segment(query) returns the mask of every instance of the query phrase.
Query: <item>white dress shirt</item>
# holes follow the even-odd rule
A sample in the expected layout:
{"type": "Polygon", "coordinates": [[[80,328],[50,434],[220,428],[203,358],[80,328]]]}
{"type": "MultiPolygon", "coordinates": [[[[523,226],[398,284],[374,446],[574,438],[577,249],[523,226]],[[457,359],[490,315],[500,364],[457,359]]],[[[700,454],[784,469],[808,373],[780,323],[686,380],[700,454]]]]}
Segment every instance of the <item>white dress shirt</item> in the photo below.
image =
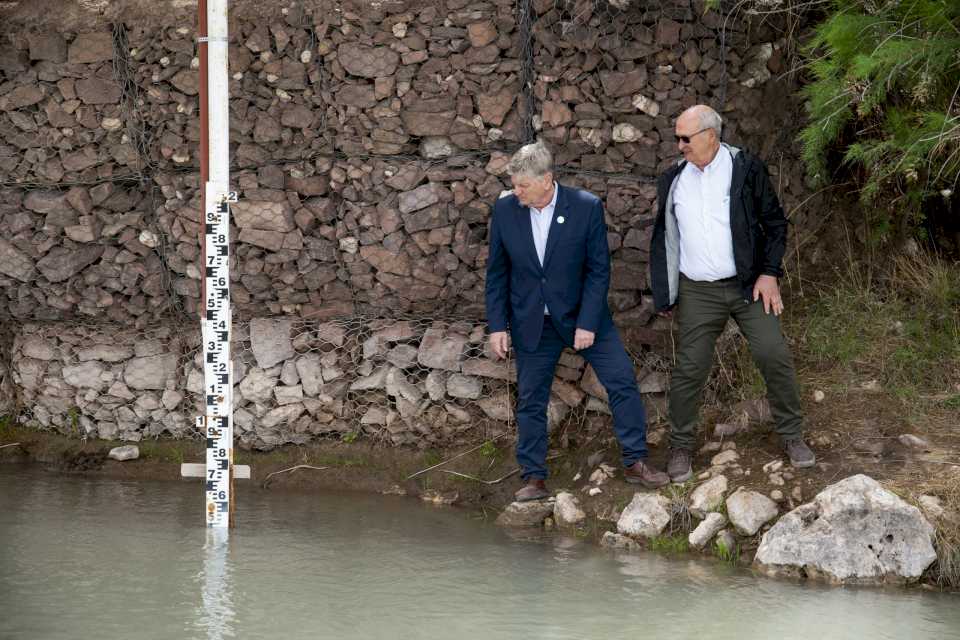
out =
{"type": "Polygon", "coordinates": [[[733,162],[730,152],[722,145],[713,160],[702,170],[689,161],[682,171],[674,191],[675,211],[679,227],[680,243],[680,272],[688,278],[697,281],[716,281],[737,275],[733,251],[733,242],[730,221],[730,187],[732,179],[733,162]]]}
{"type": "MultiPolygon", "coordinates": [[[[542,268],[544,263],[545,251],[549,233],[557,201],[558,193],[558,185],[554,181],[553,188],[553,195],[551,201],[543,209],[538,209],[532,206],[528,206],[536,252],[542,268]]],[[[545,304],[544,311],[545,315],[549,315],[549,312],[545,304]]]]}

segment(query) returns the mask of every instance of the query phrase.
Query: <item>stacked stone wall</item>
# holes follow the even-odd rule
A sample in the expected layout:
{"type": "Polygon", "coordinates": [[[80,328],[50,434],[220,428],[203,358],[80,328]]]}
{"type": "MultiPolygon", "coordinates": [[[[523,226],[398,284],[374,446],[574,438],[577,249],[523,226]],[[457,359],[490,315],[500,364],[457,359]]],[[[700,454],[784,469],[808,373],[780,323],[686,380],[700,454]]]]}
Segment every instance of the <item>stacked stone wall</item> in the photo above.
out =
{"type": "MultiPolygon", "coordinates": [[[[707,11],[701,2],[514,0],[367,3],[314,0],[232,12],[230,30],[232,179],[241,199],[234,207],[232,293],[239,328],[258,318],[285,317],[297,327],[330,322],[368,327],[371,320],[470,323],[463,355],[480,348],[487,227],[492,202],[510,185],[503,169],[512,149],[537,134],[556,150],[559,180],[597,192],[605,202],[612,261],[610,304],[640,369],[669,343],[663,322],[652,318],[647,275],[648,248],[654,215],[655,176],[677,158],[671,123],[684,107],[703,101],[720,107],[726,120],[725,138],[764,155],[789,212],[806,196],[791,136],[794,86],[775,76],[784,70],[784,34],[775,21],[707,11]]],[[[195,341],[200,284],[197,60],[193,20],[130,19],[117,9],[108,21],[77,28],[34,17],[29,23],[7,20],[0,38],[0,312],[19,337],[12,355],[14,381],[35,423],[62,428],[63,418],[91,433],[132,437],[151,419],[176,436],[189,429],[188,345],[195,341]],[[161,388],[137,389],[124,381],[129,361],[175,353],[178,363],[161,388]],[[108,391],[121,380],[135,397],[158,396],[132,418],[108,391]],[[80,352],[89,340],[134,351],[116,362],[80,352]],[[70,383],[63,369],[87,366],[104,384],[92,389],[70,383]],[[37,339],[55,353],[46,360],[23,353],[37,339]],[[136,344],[147,334],[158,344],[153,355],[138,355],[136,344]],[[184,396],[179,403],[164,403],[165,390],[184,396]],[[40,379],[53,386],[33,389],[24,381],[40,379]]],[[[393,396],[382,406],[413,426],[393,396]]],[[[304,404],[304,412],[286,422],[297,425],[319,415],[304,404]]],[[[287,405],[258,404],[255,416],[287,405]]]]}

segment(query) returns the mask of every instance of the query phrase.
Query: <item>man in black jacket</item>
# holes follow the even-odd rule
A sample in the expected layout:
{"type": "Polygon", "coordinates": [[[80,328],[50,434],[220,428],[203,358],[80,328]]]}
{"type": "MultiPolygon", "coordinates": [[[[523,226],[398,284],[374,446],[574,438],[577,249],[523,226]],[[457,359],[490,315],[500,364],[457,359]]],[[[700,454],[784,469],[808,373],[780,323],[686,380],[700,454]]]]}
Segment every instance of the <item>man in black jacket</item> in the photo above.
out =
{"type": "Polygon", "coordinates": [[[780,328],[779,315],[784,309],[778,286],[786,244],[787,222],[763,162],[747,152],[720,142],[722,119],[709,106],[697,105],[685,111],[676,121],[676,139],[684,159],[658,180],[658,212],[651,243],[651,283],[657,312],[670,317],[676,308],[679,330],[679,347],[670,390],[671,454],[667,471],[673,482],[684,482],[692,476],[692,453],[695,444],[702,389],[712,366],[715,343],[732,315],[749,343],[751,352],[767,384],[767,394],[777,429],[793,467],[813,467],[816,458],[803,439],[799,392],[791,356],[780,328]]]}

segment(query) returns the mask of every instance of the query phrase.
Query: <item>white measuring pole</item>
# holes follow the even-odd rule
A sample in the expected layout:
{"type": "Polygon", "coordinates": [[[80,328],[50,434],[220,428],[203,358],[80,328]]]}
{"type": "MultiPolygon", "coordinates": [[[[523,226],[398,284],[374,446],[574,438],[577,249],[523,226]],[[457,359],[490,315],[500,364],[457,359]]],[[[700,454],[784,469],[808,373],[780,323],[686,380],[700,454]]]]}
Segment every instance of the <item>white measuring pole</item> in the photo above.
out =
{"type": "Polygon", "coordinates": [[[237,198],[229,190],[229,97],[227,0],[207,0],[207,44],[209,160],[209,179],[205,186],[204,237],[205,252],[204,277],[204,309],[202,318],[205,415],[197,419],[206,434],[206,487],[205,518],[208,527],[227,528],[231,522],[233,455],[231,328],[232,321],[229,288],[229,203],[237,198]]]}

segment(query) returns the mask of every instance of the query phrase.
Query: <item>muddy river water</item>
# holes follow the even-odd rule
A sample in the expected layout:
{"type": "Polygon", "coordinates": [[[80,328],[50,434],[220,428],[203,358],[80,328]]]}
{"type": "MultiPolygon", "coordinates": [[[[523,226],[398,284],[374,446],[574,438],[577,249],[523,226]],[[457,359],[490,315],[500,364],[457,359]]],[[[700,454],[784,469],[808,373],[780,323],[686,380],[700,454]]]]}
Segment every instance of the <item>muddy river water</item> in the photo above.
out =
{"type": "Polygon", "coordinates": [[[903,638],[912,640],[960,638],[960,597],[912,589],[852,589],[817,587],[770,580],[718,563],[652,554],[614,553],[568,536],[535,536],[506,532],[466,511],[427,506],[410,499],[343,493],[294,493],[239,486],[236,527],[225,540],[207,532],[202,523],[202,486],[193,482],[124,481],[60,475],[32,467],[0,466],[0,640],[237,638],[430,639],[574,639],[609,638],[797,639],[810,640],[903,638]]]}

